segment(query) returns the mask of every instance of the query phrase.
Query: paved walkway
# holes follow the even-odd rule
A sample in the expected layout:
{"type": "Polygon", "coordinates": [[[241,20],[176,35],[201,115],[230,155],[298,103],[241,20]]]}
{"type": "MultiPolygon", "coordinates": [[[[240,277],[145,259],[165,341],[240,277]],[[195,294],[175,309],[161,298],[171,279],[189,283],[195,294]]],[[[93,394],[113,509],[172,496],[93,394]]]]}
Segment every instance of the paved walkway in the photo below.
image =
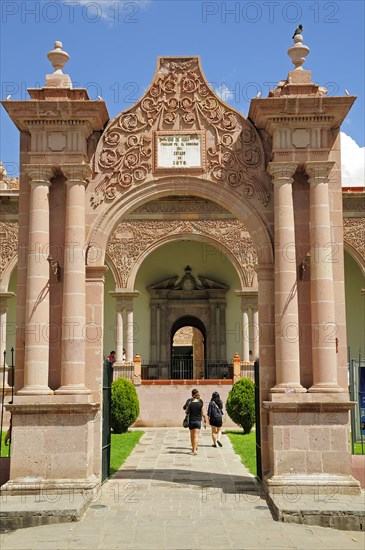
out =
{"type": "Polygon", "coordinates": [[[145,429],[145,434],[120,471],[104,485],[98,498],[90,506],[81,522],[34,527],[3,534],[0,541],[1,550],[50,549],[81,549],[137,549],[142,550],[157,549],[303,549],[363,550],[365,546],[365,533],[345,531],[278,522],[274,521],[254,479],[236,456],[227,437],[223,436],[223,448],[211,448],[210,430],[203,431],[197,456],[190,455],[188,430],[168,428],[145,429]]]}

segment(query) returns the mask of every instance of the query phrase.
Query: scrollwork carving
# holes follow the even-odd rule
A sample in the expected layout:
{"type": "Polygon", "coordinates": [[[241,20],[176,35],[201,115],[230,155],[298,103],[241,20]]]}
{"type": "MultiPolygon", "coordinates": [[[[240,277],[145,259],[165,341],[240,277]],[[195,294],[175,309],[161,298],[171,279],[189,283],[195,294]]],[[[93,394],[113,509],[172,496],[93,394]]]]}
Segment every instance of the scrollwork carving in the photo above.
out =
{"type": "Polygon", "coordinates": [[[211,91],[199,66],[198,58],[179,59],[161,58],[155,78],[145,95],[134,107],[114,119],[104,133],[99,144],[95,159],[95,169],[102,177],[91,198],[92,205],[96,207],[103,201],[113,200],[117,194],[132,186],[147,182],[153,178],[153,133],[157,131],[206,131],[206,152],[207,163],[204,177],[223,184],[242,188],[242,194],[249,198],[256,196],[265,206],[270,198],[271,183],[265,172],[263,147],[258,134],[251,123],[226,105],[211,91]]]}
{"type": "Polygon", "coordinates": [[[4,271],[6,267],[15,255],[16,255],[18,246],[18,222],[0,222],[0,279],[3,275],[4,271]]]}
{"type": "Polygon", "coordinates": [[[257,263],[257,254],[251,238],[244,225],[239,220],[198,220],[194,221],[182,220],[137,220],[119,223],[108,244],[107,252],[117,268],[122,286],[127,287],[129,275],[133,266],[153,244],[159,242],[169,235],[176,235],[184,233],[195,234],[212,238],[226,247],[231,252],[243,269],[246,287],[252,286],[255,274],[255,267],[257,263]]]}
{"type": "Polygon", "coordinates": [[[349,244],[353,248],[357,251],[357,253],[361,256],[363,260],[365,266],[365,218],[344,218],[343,222],[344,226],[344,242],[349,244]]]}

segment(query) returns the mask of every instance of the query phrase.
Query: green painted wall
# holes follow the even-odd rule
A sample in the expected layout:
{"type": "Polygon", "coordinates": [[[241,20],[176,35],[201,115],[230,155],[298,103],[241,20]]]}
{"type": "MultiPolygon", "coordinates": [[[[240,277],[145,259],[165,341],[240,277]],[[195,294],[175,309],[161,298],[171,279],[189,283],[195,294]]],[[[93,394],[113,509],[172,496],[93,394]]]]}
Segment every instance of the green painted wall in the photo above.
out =
{"type": "Polygon", "coordinates": [[[345,252],[345,288],[346,310],[347,336],[347,341],[352,359],[357,359],[360,351],[362,358],[365,358],[365,296],[361,296],[361,289],[365,288],[365,279],[357,263],[349,254],[345,252]]]}
{"type": "MultiPolygon", "coordinates": [[[[222,252],[210,245],[196,241],[177,241],[162,246],[148,256],[142,264],[137,275],[135,287],[140,293],[140,297],[134,300],[134,352],[140,354],[143,361],[149,361],[150,335],[150,318],[149,295],[145,287],[162,280],[177,275],[182,276],[187,265],[191,267],[193,276],[201,275],[211,278],[228,285],[230,289],[226,296],[227,300],[227,360],[231,360],[235,352],[242,353],[242,341],[241,336],[242,324],[240,304],[240,298],[235,296],[234,291],[241,288],[237,273],[230,261],[222,252]]],[[[104,353],[108,354],[110,350],[115,348],[114,332],[115,322],[115,310],[114,301],[107,292],[114,290],[115,286],[111,273],[107,273],[105,287],[105,324],[104,353]]]]}

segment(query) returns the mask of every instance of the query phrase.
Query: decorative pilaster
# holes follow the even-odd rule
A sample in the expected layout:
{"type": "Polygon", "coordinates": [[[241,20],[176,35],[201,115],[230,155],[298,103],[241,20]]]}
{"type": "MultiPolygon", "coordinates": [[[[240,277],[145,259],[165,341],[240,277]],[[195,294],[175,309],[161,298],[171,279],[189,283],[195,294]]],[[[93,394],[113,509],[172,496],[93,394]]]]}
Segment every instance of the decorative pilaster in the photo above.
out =
{"type": "Polygon", "coordinates": [[[215,301],[210,301],[210,355],[209,359],[214,361],[217,357],[217,348],[216,327],[217,323],[216,322],[216,315],[217,305],[215,301]]]}
{"type": "Polygon", "coordinates": [[[22,166],[31,179],[30,203],[29,208],[29,233],[27,257],[26,304],[25,327],[24,387],[17,394],[26,395],[53,394],[52,390],[48,387],[49,363],[49,340],[48,336],[49,318],[49,284],[50,268],[45,251],[49,250],[49,205],[48,196],[51,179],[54,175],[54,168],[50,165],[30,165],[22,166]]]}
{"type": "Polygon", "coordinates": [[[297,270],[295,248],[295,233],[292,189],[293,177],[297,167],[296,163],[290,163],[270,162],[269,171],[273,178],[274,190],[274,219],[275,241],[275,332],[276,354],[276,386],[270,390],[274,392],[284,392],[291,389],[297,392],[303,392],[307,391],[300,385],[300,363],[298,331],[299,327],[297,289],[297,270]]]}
{"type": "Polygon", "coordinates": [[[336,331],[333,275],[332,264],[328,250],[332,242],[330,208],[329,201],[328,178],[335,162],[320,162],[310,161],[305,163],[306,170],[310,187],[310,248],[311,252],[310,265],[311,293],[311,318],[313,334],[312,343],[313,384],[309,392],[341,392],[346,391],[337,384],[336,331]]]}
{"type": "Polygon", "coordinates": [[[85,384],[85,341],[86,313],[86,273],[84,252],[85,242],[85,191],[86,179],[90,174],[90,166],[82,164],[61,165],[66,181],[67,192],[66,199],[65,244],[64,249],[63,284],[61,371],[61,386],[55,393],[62,394],[70,394],[91,393],[85,384]]]}

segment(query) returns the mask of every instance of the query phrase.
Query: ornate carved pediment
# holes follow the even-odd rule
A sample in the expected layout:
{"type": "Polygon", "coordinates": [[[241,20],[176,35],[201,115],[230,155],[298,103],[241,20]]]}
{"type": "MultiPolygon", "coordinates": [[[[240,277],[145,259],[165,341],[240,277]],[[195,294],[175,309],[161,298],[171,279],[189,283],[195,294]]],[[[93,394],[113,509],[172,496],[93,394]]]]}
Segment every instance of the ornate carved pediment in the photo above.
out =
{"type": "MultiPolygon", "coordinates": [[[[147,290],[155,294],[162,290],[167,290],[172,291],[171,297],[177,292],[179,296],[183,296],[185,290],[188,292],[190,299],[192,292],[197,291],[200,299],[202,296],[200,291],[213,291],[213,294],[219,293],[219,295],[224,296],[229,289],[227,285],[199,275],[196,277],[192,274],[192,270],[190,266],[186,266],[184,275],[182,277],[176,276],[170,278],[156,283],[148,287],[147,290]]],[[[207,296],[209,296],[209,292],[208,292],[207,296]]]]}
{"type": "MultiPolygon", "coordinates": [[[[253,124],[227,105],[211,90],[202,71],[197,57],[185,58],[159,58],[156,72],[152,84],[142,99],[132,108],[118,116],[108,125],[99,142],[94,161],[95,178],[97,182],[91,201],[94,207],[106,200],[112,200],[127,189],[166,176],[196,173],[202,178],[239,188],[243,195],[256,198],[265,205],[270,197],[270,181],[265,171],[263,145],[253,124]],[[190,140],[191,149],[186,148],[186,156],[201,149],[201,163],[180,161],[169,164],[157,162],[158,148],[156,139],[159,134],[169,139],[183,141],[190,140]]],[[[175,148],[170,159],[182,150],[175,148]]]]}

